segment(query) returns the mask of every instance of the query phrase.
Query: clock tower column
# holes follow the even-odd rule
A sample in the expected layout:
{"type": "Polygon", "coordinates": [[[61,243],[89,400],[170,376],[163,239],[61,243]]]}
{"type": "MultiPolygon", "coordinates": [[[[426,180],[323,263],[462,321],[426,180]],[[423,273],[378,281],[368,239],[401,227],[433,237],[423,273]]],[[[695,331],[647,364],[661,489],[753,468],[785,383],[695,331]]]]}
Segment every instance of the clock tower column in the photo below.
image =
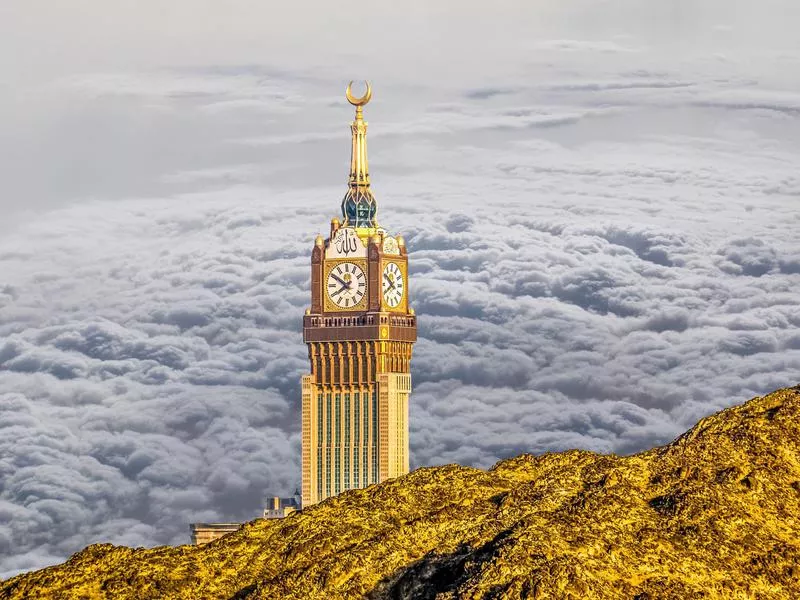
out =
{"type": "Polygon", "coordinates": [[[342,203],[342,220],[332,219],[329,238],[317,237],[311,254],[311,305],[304,316],[303,335],[309,351],[310,373],[302,377],[302,506],[309,506],[348,489],[359,488],[407,473],[409,469],[408,405],[411,388],[410,365],[413,344],[416,340],[416,316],[408,301],[408,253],[403,237],[389,233],[376,222],[377,204],[370,188],[366,147],[366,129],[362,107],[371,99],[372,91],[368,83],[366,93],[362,98],[354,98],[348,85],[347,100],[356,107],[356,119],[351,124],[352,140],[349,185],[342,203]]]}

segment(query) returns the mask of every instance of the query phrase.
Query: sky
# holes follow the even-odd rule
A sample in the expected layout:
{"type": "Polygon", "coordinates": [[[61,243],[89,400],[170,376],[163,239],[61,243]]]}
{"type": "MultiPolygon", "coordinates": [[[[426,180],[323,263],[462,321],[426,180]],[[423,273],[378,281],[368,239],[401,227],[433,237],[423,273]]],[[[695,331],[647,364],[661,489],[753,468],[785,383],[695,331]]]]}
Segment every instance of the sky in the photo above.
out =
{"type": "Polygon", "coordinates": [[[346,190],[352,109],[343,96],[349,79],[370,79],[375,94],[366,109],[372,182],[382,226],[405,237],[410,251],[410,298],[419,318],[410,413],[411,467],[455,462],[485,468],[506,457],[574,448],[627,454],[668,442],[705,415],[775,389],[800,383],[800,173],[800,39],[793,30],[800,8],[794,0],[663,0],[562,0],[475,2],[274,3],[238,0],[76,1],[12,0],[0,4],[0,442],[0,578],[61,561],[90,543],[105,542],[138,546],[189,543],[189,522],[247,520],[259,516],[268,495],[289,495],[299,483],[300,379],[308,364],[300,327],[309,299],[310,254],[316,234],[327,230],[346,190]]]}

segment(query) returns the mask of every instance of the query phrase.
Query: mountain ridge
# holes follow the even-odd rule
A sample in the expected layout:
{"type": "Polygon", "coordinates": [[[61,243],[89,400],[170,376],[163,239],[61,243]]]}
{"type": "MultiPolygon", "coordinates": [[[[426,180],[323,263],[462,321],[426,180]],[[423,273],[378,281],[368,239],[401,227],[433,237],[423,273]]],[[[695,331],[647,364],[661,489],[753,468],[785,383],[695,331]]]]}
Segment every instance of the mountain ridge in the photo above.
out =
{"type": "Polygon", "coordinates": [[[406,476],[364,489],[352,490],[281,521],[256,520],[209,545],[134,549],[104,544],[91,545],[64,563],[0,582],[0,599],[47,598],[119,598],[328,599],[585,598],[646,600],[700,598],[799,598],[800,588],[800,388],[783,389],[711,415],[668,444],[629,456],[605,455],[579,450],[533,456],[527,453],[498,463],[487,471],[454,465],[418,469],[406,476]]]}

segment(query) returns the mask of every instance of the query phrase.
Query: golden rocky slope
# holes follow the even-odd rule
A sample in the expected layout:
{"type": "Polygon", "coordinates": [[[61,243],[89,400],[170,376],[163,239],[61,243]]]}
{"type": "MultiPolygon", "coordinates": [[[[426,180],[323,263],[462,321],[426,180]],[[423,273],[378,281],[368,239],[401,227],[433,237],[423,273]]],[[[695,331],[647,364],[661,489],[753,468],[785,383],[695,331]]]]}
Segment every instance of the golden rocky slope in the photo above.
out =
{"type": "Polygon", "coordinates": [[[366,598],[380,599],[531,598],[554,599],[800,599],[800,387],[779,391],[708,417],[669,445],[629,457],[607,456],[580,451],[520,457],[499,463],[489,472],[457,466],[420,469],[400,479],[342,495],[282,521],[256,520],[237,532],[204,547],[133,549],[103,544],[88,547],[63,564],[0,582],[0,598],[128,599],[175,598],[265,599],[366,598]]]}

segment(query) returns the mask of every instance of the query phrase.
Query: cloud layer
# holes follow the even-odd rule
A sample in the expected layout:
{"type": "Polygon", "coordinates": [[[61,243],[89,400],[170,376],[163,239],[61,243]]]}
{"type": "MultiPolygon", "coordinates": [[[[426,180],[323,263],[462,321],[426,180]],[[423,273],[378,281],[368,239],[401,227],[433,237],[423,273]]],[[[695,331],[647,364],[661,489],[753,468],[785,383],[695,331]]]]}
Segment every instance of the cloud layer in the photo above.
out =
{"type": "MultiPolygon", "coordinates": [[[[622,34],[590,36],[562,25],[561,8],[542,9],[560,27],[505,43],[518,49],[517,58],[498,70],[477,62],[478,73],[428,85],[388,74],[368,112],[372,172],[382,225],[405,236],[411,251],[411,297],[421,325],[412,370],[411,446],[413,466],[458,462],[484,467],[513,454],[574,448],[629,453],[667,441],[702,417],[733,402],[797,382],[800,377],[800,258],[799,83],[785,67],[799,61],[790,46],[754,46],[734,37],[745,16],[730,25],[697,14],[697,27],[717,42],[682,47],[679,61],[656,31],[637,31],[637,13],[627,6],[622,34]]],[[[308,300],[309,256],[314,237],[338,211],[347,166],[349,109],[334,91],[344,87],[318,71],[237,63],[223,67],[166,65],[158,69],[115,69],[59,76],[36,88],[27,110],[53,109],[52,121],[39,120],[27,147],[13,125],[1,147],[17,164],[0,205],[9,215],[0,244],[0,576],[62,560],[88,543],[102,541],[138,545],[187,542],[190,521],[250,519],[259,513],[266,495],[291,493],[299,479],[299,378],[307,366],[299,325],[308,300]],[[42,212],[25,214],[29,198],[42,212]],[[45,160],[50,177],[35,177],[45,160]]],[[[479,27],[466,12],[464,28],[479,27]]]]}

